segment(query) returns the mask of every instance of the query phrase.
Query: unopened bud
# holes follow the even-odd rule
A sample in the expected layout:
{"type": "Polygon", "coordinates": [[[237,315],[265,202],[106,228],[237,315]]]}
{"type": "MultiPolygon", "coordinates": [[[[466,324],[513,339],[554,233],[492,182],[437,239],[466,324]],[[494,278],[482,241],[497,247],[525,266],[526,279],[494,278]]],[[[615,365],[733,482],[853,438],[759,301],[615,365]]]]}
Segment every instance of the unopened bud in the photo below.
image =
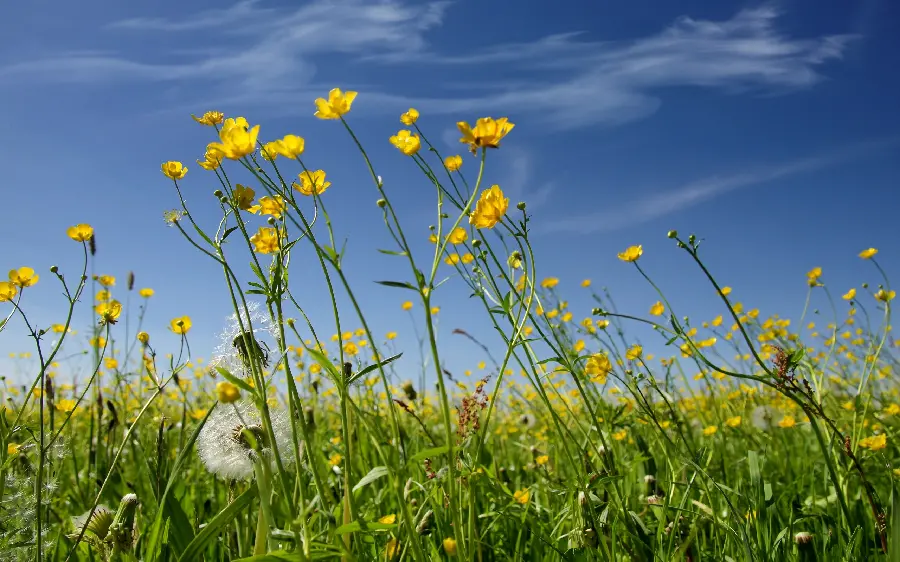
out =
{"type": "Polygon", "coordinates": [[[678,235],[677,231],[675,230],[670,230],[669,232],[668,230],[667,236],[668,238],[673,239],[677,237],[678,235]]]}
{"type": "Polygon", "coordinates": [[[387,202],[385,199],[381,198],[376,201],[376,203],[379,208],[383,208],[386,206],[387,202]]]}
{"type": "Polygon", "coordinates": [[[56,274],[58,271],[58,266],[54,265],[50,267],[50,272],[54,274],[56,274]]]}
{"type": "Polygon", "coordinates": [[[223,197],[223,193],[221,190],[217,189],[213,192],[213,194],[216,198],[220,199],[223,197]]]}
{"type": "Polygon", "coordinates": [[[524,211],[526,208],[526,203],[524,202],[518,202],[516,206],[517,209],[521,211],[524,211]]]}

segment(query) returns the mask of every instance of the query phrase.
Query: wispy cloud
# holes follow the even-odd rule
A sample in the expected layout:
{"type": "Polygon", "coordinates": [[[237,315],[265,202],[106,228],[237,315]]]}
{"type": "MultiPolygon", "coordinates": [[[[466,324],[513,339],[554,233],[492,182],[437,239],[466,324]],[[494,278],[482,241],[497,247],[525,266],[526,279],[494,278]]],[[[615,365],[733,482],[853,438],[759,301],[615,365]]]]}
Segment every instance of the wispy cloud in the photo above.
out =
{"type": "Polygon", "coordinates": [[[298,8],[265,8],[259,0],[242,0],[228,9],[202,12],[176,20],[133,18],[107,24],[105,34],[118,34],[121,47],[118,51],[62,53],[50,58],[22,61],[0,68],[0,81],[82,82],[96,84],[127,81],[164,82],[206,81],[203,101],[271,106],[310,90],[323,91],[332,86],[312,84],[323,58],[343,57],[344,68],[353,63],[403,68],[431,77],[416,95],[399,95],[386,83],[368,85],[358,102],[361,111],[390,111],[411,106],[432,114],[501,113],[511,115],[534,114],[561,130],[597,124],[616,124],[650,115],[662,104],[658,93],[666,87],[683,86],[716,89],[732,93],[785,92],[812,86],[822,80],[821,65],[843,55],[854,35],[836,35],[807,38],[792,37],[777,29],[779,12],[771,6],[742,10],[729,19],[717,21],[681,17],[658,33],[628,41],[606,42],[586,40],[584,32],[559,33],[516,44],[498,44],[461,55],[446,55],[428,41],[428,32],[442,23],[447,3],[386,0],[374,4],[363,0],[315,0],[298,8]],[[140,33],[170,33],[172,52],[141,52],[140,33]],[[460,95],[459,74],[466,74],[474,87],[464,90],[483,92],[477,96],[460,95]],[[218,48],[186,57],[199,40],[218,48]],[[445,79],[447,66],[466,67],[466,72],[453,72],[453,80],[445,79]]]}
{"type": "Polygon", "coordinates": [[[645,223],[666,216],[676,214],[686,209],[739,189],[762,185],[769,182],[818,170],[857,158],[872,151],[897,144],[900,138],[896,136],[854,144],[824,153],[783,163],[761,166],[729,175],[708,177],[682,185],[592,213],[583,214],[538,224],[535,228],[546,233],[567,233],[588,234],[612,231],[645,223]]]}

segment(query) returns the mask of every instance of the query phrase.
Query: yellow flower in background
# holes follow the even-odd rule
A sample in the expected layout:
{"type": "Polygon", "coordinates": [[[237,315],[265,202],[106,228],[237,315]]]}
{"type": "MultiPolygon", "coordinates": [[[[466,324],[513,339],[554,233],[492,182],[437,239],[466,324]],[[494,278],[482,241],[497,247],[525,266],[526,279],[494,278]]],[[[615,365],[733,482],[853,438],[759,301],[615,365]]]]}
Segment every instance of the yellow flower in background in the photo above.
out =
{"type": "Polygon", "coordinates": [[[359,93],[352,91],[342,92],[340,88],[335,88],[329,91],[328,101],[322,98],[315,99],[315,104],[318,110],[313,114],[316,118],[329,120],[334,119],[339,119],[351,110],[351,105],[359,93]]]}
{"type": "Polygon", "coordinates": [[[409,108],[409,110],[401,115],[400,118],[401,123],[408,126],[415,124],[418,119],[420,114],[417,110],[413,108],[409,108]]]}
{"type": "Polygon", "coordinates": [[[111,370],[115,370],[118,366],[118,360],[112,357],[108,357],[104,360],[104,364],[107,369],[111,370]]]}
{"type": "Polygon", "coordinates": [[[725,296],[729,295],[732,291],[731,287],[726,286],[721,289],[721,293],[724,297],[725,296]]]}
{"type": "Polygon", "coordinates": [[[142,331],[137,334],[137,335],[136,339],[141,343],[146,346],[149,342],[150,337],[148,333],[143,331],[142,331]]]}
{"type": "Polygon", "coordinates": [[[530,499],[530,493],[528,489],[521,489],[514,492],[513,497],[516,502],[523,505],[528,503],[530,499]]]}
{"type": "Polygon", "coordinates": [[[734,416],[728,418],[725,422],[726,426],[733,428],[740,426],[742,421],[742,416],[734,416]]]}
{"type": "Polygon", "coordinates": [[[260,227],[257,232],[249,239],[254,246],[254,251],[261,254],[269,254],[279,250],[279,239],[277,229],[270,227],[260,227]]]}
{"type": "Polygon", "coordinates": [[[192,114],[192,118],[197,122],[203,125],[212,126],[223,123],[224,119],[224,115],[222,112],[214,111],[207,111],[199,118],[192,114]]]}
{"type": "Polygon", "coordinates": [[[464,243],[468,239],[468,234],[465,228],[459,227],[455,227],[447,237],[447,242],[450,244],[456,245],[464,243]]]}
{"type": "Polygon", "coordinates": [[[75,410],[77,404],[75,400],[71,399],[62,399],[56,402],[56,409],[61,412],[65,413],[69,413],[75,410]]]}
{"type": "Polygon", "coordinates": [[[421,143],[418,135],[408,130],[401,130],[395,135],[390,137],[389,139],[392,145],[393,145],[404,154],[408,156],[412,156],[418,152],[421,146],[421,143]]]}
{"type": "Polygon", "coordinates": [[[703,433],[705,436],[709,436],[714,435],[717,431],[718,429],[716,425],[711,425],[704,428],[703,433]]]}
{"type": "Polygon", "coordinates": [[[878,300],[884,302],[888,302],[894,299],[896,295],[896,292],[892,290],[890,291],[886,291],[883,289],[879,289],[873,296],[878,300]]]}
{"type": "Polygon", "coordinates": [[[78,224],[67,229],[67,235],[72,239],[76,241],[82,242],[92,239],[95,230],[88,224],[78,224]]]}
{"type": "Polygon", "coordinates": [[[330,458],[328,463],[332,466],[336,466],[340,465],[343,459],[342,455],[338,453],[334,453],[330,458]]]}
{"type": "Polygon", "coordinates": [[[267,144],[272,144],[275,153],[290,159],[295,159],[305,151],[305,139],[296,135],[288,134],[281,139],[267,144]]]}
{"type": "Polygon", "coordinates": [[[233,119],[226,119],[219,133],[220,143],[211,143],[207,146],[207,150],[232,160],[238,160],[254,152],[260,127],[257,125],[251,128],[245,118],[240,117],[233,119]]]}
{"type": "Polygon", "coordinates": [[[236,184],[233,193],[234,203],[239,209],[252,212],[255,195],[255,191],[253,188],[240,184],[236,184]]]}
{"type": "Polygon", "coordinates": [[[859,257],[863,259],[870,259],[875,256],[878,252],[879,251],[875,248],[869,248],[859,253],[859,257]]]}
{"type": "Polygon", "coordinates": [[[887,438],[886,434],[883,433],[878,435],[867,437],[858,442],[859,447],[869,449],[873,451],[877,451],[886,448],[887,438]]]}
{"type": "Polygon", "coordinates": [[[397,333],[393,331],[389,332],[385,336],[387,340],[392,340],[396,338],[397,337],[397,333]]]}
{"type": "Polygon", "coordinates": [[[642,356],[643,351],[642,346],[638,345],[639,344],[635,344],[629,348],[626,352],[626,359],[634,361],[642,356]]]}
{"type": "Polygon", "coordinates": [[[170,322],[170,329],[175,333],[180,335],[184,335],[189,331],[192,326],[191,320],[189,316],[184,316],[173,318],[170,322]]]}
{"type": "Polygon", "coordinates": [[[627,431],[623,429],[622,429],[611,434],[612,439],[616,440],[617,441],[623,441],[627,436],[627,431]]]}
{"type": "Polygon", "coordinates": [[[320,169],[315,171],[305,171],[297,175],[302,182],[298,185],[295,181],[291,186],[305,196],[312,196],[314,193],[320,195],[326,191],[332,182],[326,180],[326,175],[325,171],[320,169]]]}
{"type": "Polygon", "coordinates": [[[401,306],[403,310],[407,311],[411,309],[413,307],[413,303],[410,301],[404,301],[401,306]]]}
{"type": "Polygon", "coordinates": [[[379,518],[378,522],[384,524],[394,524],[396,521],[396,515],[394,514],[389,514],[379,518]]]}
{"type": "Polygon", "coordinates": [[[0,302],[8,302],[14,299],[18,292],[18,290],[14,284],[4,281],[0,281],[0,302]]]}
{"type": "Polygon", "coordinates": [[[162,173],[167,177],[174,180],[179,180],[183,178],[188,171],[188,168],[183,166],[182,162],[174,161],[166,161],[161,166],[162,173]]]}
{"type": "Polygon", "coordinates": [[[391,538],[387,543],[385,547],[384,555],[387,560],[392,560],[399,554],[400,550],[400,544],[397,538],[391,538]]]}
{"type": "Polygon", "coordinates": [[[779,427],[784,428],[791,428],[795,426],[796,422],[795,418],[789,415],[785,415],[778,423],[779,427]]]}
{"type": "Polygon", "coordinates": [[[654,316],[660,316],[665,312],[665,308],[663,304],[659,301],[658,301],[650,307],[650,314],[654,316]]]}
{"type": "Polygon", "coordinates": [[[221,381],[216,384],[216,395],[218,401],[227,404],[235,402],[241,397],[240,389],[235,385],[227,381],[221,381]]]}
{"type": "Polygon", "coordinates": [[[116,280],[114,276],[108,275],[102,275],[97,278],[99,284],[105,287],[110,287],[115,286],[116,280]]]}
{"type": "Polygon", "coordinates": [[[819,285],[819,280],[822,275],[822,267],[815,267],[807,273],[808,285],[812,287],[819,285]]]}
{"type": "Polygon", "coordinates": [[[497,223],[501,221],[507,210],[509,203],[509,199],[504,197],[504,194],[498,185],[493,185],[492,187],[483,191],[476,203],[476,207],[469,219],[469,223],[479,229],[486,228],[493,228],[497,223]]]}
{"type": "Polygon", "coordinates": [[[554,277],[549,277],[542,280],[541,285],[542,288],[553,288],[557,286],[559,282],[559,279],[554,277]]]}
{"type": "Polygon", "coordinates": [[[20,267],[20,268],[9,271],[9,282],[21,288],[31,287],[37,283],[39,279],[39,275],[36,275],[33,269],[29,267],[20,267]]]}
{"type": "Polygon", "coordinates": [[[7,445],[7,455],[10,457],[17,455],[21,448],[22,445],[10,442],[7,445]]]}
{"type": "Polygon", "coordinates": [[[459,139],[461,143],[469,144],[471,153],[475,154],[479,148],[499,148],[500,140],[506,136],[515,126],[506,117],[495,120],[490,117],[477,119],[474,129],[466,122],[458,122],[457,127],[463,136],[459,139]]]}
{"type": "Polygon", "coordinates": [[[587,288],[591,286],[591,281],[590,279],[586,279],[581,282],[581,287],[587,288]]]}
{"type": "Polygon", "coordinates": [[[845,300],[849,301],[855,298],[856,294],[856,290],[855,288],[851,288],[848,292],[843,295],[842,294],[842,299],[845,300]]]}
{"type": "Polygon", "coordinates": [[[641,257],[643,252],[642,245],[628,247],[625,251],[617,254],[617,257],[621,260],[627,262],[635,262],[641,257]]]}
{"type": "Polygon", "coordinates": [[[463,163],[462,157],[458,155],[453,155],[445,158],[444,160],[444,164],[446,168],[449,172],[453,172],[458,171],[461,167],[463,163]]]}
{"type": "Polygon", "coordinates": [[[106,339],[102,336],[90,338],[89,342],[92,347],[100,348],[104,348],[106,345],[106,339]]]}
{"type": "Polygon", "coordinates": [[[153,296],[154,294],[154,290],[150,288],[143,288],[139,290],[139,296],[143,297],[144,298],[149,298],[153,296]]]}

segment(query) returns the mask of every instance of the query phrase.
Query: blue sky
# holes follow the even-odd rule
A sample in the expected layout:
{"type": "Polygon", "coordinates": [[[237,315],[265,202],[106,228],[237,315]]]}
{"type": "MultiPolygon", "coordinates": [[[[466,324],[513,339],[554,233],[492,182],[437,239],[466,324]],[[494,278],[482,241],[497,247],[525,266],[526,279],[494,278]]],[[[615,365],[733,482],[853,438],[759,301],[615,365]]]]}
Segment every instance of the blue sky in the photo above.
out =
{"type": "MultiPolygon", "coordinates": [[[[162,222],[162,213],[178,203],[170,183],[158,172],[161,161],[181,160],[191,168],[182,185],[194,214],[207,226],[216,224],[215,178],[195,165],[212,133],[189,117],[212,108],[261,124],[262,141],[293,133],[307,138],[306,165],[326,170],[333,185],[325,196],[339,236],[349,238],[347,268],[376,331],[397,330],[401,346],[415,356],[410,319],[398,307],[407,294],[373,284],[377,279],[410,277],[397,260],[374,250],[390,247],[365,167],[339,123],[314,119],[314,100],[335,86],[360,92],[349,117],[381,174],[422,260],[428,258],[427,226],[434,222],[433,191],[412,163],[386,141],[401,127],[397,116],[411,106],[423,113],[419,124],[446,154],[463,153],[454,122],[488,115],[509,117],[517,127],[489,157],[486,185],[498,183],[514,202],[525,200],[532,214],[540,277],[555,275],[578,320],[592,306],[579,283],[584,277],[610,289],[623,310],[643,314],[657,297],[616,254],[630,244],[644,244],[642,263],[684,315],[706,319],[723,312],[693,265],[664,236],[669,229],[700,234],[707,263],[747,306],[796,317],[804,306],[806,270],[819,265],[834,292],[878,280],[874,269],[855,255],[871,245],[890,276],[897,277],[900,146],[900,40],[893,31],[900,9],[887,0],[860,3],[802,0],[768,3],[704,1],[603,3],[511,3],[360,1],[181,3],[161,2],[14,3],[0,27],[0,95],[10,136],[2,156],[7,210],[0,225],[2,267],[32,266],[43,276],[23,306],[41,326],[59,321],[62,303],[47,268],[55,263],[72,279],[79,265],[80,249],[64,235],[67,226],[85,221],[97,228],[97,273],[118,276],[117,296],[123,299],[126,272],[134,270],[138,286],[155,288],[144,325],[163,354],[177,342],[166,330],[169,318],[187,313],[195,320],[191,338],[195,354],[207,358],[229,307],[219,271],[162,222]]],[[[457,327],[490,339],[482,314],[456,282],[438,292],[444,357],[450,370],[462,370],[479,360],[478,350],[449,331],[457,327]]],[[[323,333],[330,335],[322,279],[314,262],[297,260],[293,281],[323,333]]],[[[17,322],[0,335],[0,371],[16,370],[7,354],[30,349],[17,322]]],[[[474,178],[475,160],[467,156],[463,170],[474,178]]],[[[89,316],[82,314],[76,326],[85,335],[89,316]]]]}

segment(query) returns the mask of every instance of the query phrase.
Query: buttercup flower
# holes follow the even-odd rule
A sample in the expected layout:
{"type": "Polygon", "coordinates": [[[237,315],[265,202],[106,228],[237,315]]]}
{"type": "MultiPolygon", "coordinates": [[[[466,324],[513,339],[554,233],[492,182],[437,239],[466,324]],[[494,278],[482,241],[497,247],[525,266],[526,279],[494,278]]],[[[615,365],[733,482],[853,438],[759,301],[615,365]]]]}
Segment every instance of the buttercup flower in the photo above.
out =
{"type": "Polygon", "coordinates": [[[143,288],[139,290],[139,295],[144,298],[148,298],[153,296],[154,292],[154,290],[150,288],[143,288]]]}
{"type": "Polygon", "coordinates": [[[461,167],[463,163],[462,157],[458,155],[452,155],[454,156],[449,156],[444,159],[444,164],[449,172],[453,172],[458,171],[461,167]]]}
{"type": "Polygon", "coordinates": [[[0,281],[0,302],[8,302],[14,299],[18,292],[18,290],[14,284],[9,282],[4,281],[0,281]]]}
{"type": "Polygon", "coordinates": [[[879,251],[875,248],[869,248],[865,250],[861,252],[860,251],[859,257],[863,259],[870,259],[875,256],[878,252],[879,251]]]}
{"type": "Polygon", "coordinates": [[[184,316],[173,318],[170,322],[170,327],[173,332],[180,335],[184,335],[189,331],[192,326],[191,320],[189,316],[184,316]]]}
{"type": "Polygon", "coordinates": [[[636,246],[632,246],[628,248],[623,252],[617,255],[620,260],[628,262],[634,262],[638,260],[642,255],[643,252],[641,244],[636,246]]]}
{"type": "Polygon", "coordinates": [[[330,91],[328,100],[321,98],[315,100],[317,110],[314,114],[315,117],[322,119],[338,119],[350,111],[352,103],[357,96],[357,92],[349,91],[343,94],[340,88],[335,88],[330,91]]]}
{"type": "Polygon", "coordinates": [[[249,239],[254,246],[255,252],[262,254],[269,254],[279,250],[279,237],[276,229],[271,227],[260,227],[256,234],[255,234],[249,239]]]}
{"type": "Polygon", "coordinates": [[[207,111],[199,118],[192,114],[192,118],[197,122],[203,125],[212,126],[223,123],[224,118],[224,114],[222,112],[214,111],[207,111]]]}
{"type": "Polygon", "coordinates": [[[282,461],[287,464],[294,462],[290,420],[285,410],[278,408],[270,408],[273,435],[269,435],[263,428],[258,410],[248,401],[240,401],[232,404],[220,405],[210,414],[197,439],[197,450],[201,460],[209,471],[217,476],[226,480],[248,480],[254,476],[254,462],[273,462],[272,451],[273,444],[277,446],[282,461]],[[251,434],[259,449],[255,451],[250,445],[251,441],[244,433],[245,429],[251,434]]]}
{"type": "Polygon", "coordinates": [[[390,142],[404,154],[411,157],[419,151],[421,145],[420,140],[418,135],[412,133],[408,130],[399,130],[397,135],[389,137],[390,142]]]}
{"type": "Polygon", "coordinates": [[[204,160],[197,160],[197,163],[204,169],[210,171],[217,169],[221,164],[224,155],[216,150],[211,150],[208,148],[205,153],[204,160]]]}
{"type": "Polygon", "coordinates": [[[295,159],[304,152],[305,146],[305,140],[301,137],[289,134],[278,141],[276,140],[275,149],[278,154],[291,159],[295,159]]]}
{"type": "Polygon", "coordinates": [[[161,166],[162,173],[167,177],[174,180],[179,180],[185,177],[188,170],[181,162],[173,161],[166,161],[161,166]]]}
{"type": "Polygon", "coordinates": [[[148,333],[143,331],[142,331],[137,334],[137,340],[144,345],[148,345],[150,337],[148,333]]]}
{"type": "Polygon", "coordinates": [[[447,241],[451,244],[456,245],[464,243],[467,239],[468,235],[467,230],[461,227],[456,227],[447,237],[447,241]]]}
{"type": "Polygon", "coordinates": [[[122,306],[120,302],[113,299],[112,301],[101,303],[97,306],[97,311],[101,318],[101,323],[115,324],[122,312],[122,306]]]}
{"type": "Polygon", "coordinates": [[[855,288],[851,288],[848,292],[843,295],[842,294],[842,299],[849,301],[854,299],[856,295],[856,290],[855,288]]]}
{"type": "Polygon", "coordinates": [[[76,241],[83,242],[89,240],[93,237],[94,230],[89,224],[78,224],[78,225],[67,228],[67,235],[72,239],[76,241]]]}
{"type": "Polygon", "coordinates": [[[492,187],[482,192],[479,199],[476,203],[476,207],[469,219],[469,223],[479,229],[486,228],[493,228],[497,223],[501,221],[508,208],[509,202],[498,185],[493,185],[492,187]]]}
{"type": "Polygon", "coordinates": [[[459,141],[470,145],[470,150],[474,155],[479,148],[498,148],[501,139],[505,137],[514,127],[514,124],[509,122],[506,117],[495,120],[491,117],[479,118],[474,129],[466,122],[458,122],[457,126],[462,135],[459,141]]]}
{"type": "Polygon", "coordinates": [[[209,143],[207,150],[220,154],[226,159],[237,160],[252,153],[255,149],[259,128],[259,124],[251,128],[245,118],[239,117],[235,119],[226,119],[219,133],[220,143],[209,143]]]}
{"type": "Polygon", "coordinates": [[[20,288],[30,287],[36,284],[39,279],[39,275],[36,275],[33,269],[29,267],[20,267],[20,268],[9,271],[9,281],[20,288]]]}
{"type": "Polygon", "coordinates": [[[650,310],[650,314],[654,316],[660,316],[665,312],[665,308],[663,304],[658,300],[654,305],[651,306],[650,310]]]}
{"type": "Polygon", "coordinates": [[[400,116],[400,120],[402,124],[409,126],[413,125],[418,120],[419,116],[419,112],[414,108],[410,108],[408,111],[400,116]]]}
{"type": "Polygon", "coordinates": [[[250,211],[253,206],[253,202],[255,195],[255,191],[251,188],[240,184],[236,184],[233,195],[235,205],[240,209],[246,211],[250,211]]]}
{"type": "Polygon", "coordinates": [[[259,201],[256,212],[258,212],[262,215],[270,215],[277,219],[280,218],[286,209],[286,205],[282,196],[276,195],[275,197],[267,196],[262,197],[259,201]]]}
{"type": "Polygon", "coordinates": [[[227,404],[235,402],[240,398],[240,389],[235,385],[227,381],[219,381],[216,386],[216,394],[218,401],[227,404]]]}
{"type": "Polygon", "coordinates": [[[331,181],[325,181],[326,173],[322,170],[306,171],[299,174],[300,184],[293,182],[292,187],[303,195],[312,196],[314,193],[320,195],[331,185],[331,181]]]}

